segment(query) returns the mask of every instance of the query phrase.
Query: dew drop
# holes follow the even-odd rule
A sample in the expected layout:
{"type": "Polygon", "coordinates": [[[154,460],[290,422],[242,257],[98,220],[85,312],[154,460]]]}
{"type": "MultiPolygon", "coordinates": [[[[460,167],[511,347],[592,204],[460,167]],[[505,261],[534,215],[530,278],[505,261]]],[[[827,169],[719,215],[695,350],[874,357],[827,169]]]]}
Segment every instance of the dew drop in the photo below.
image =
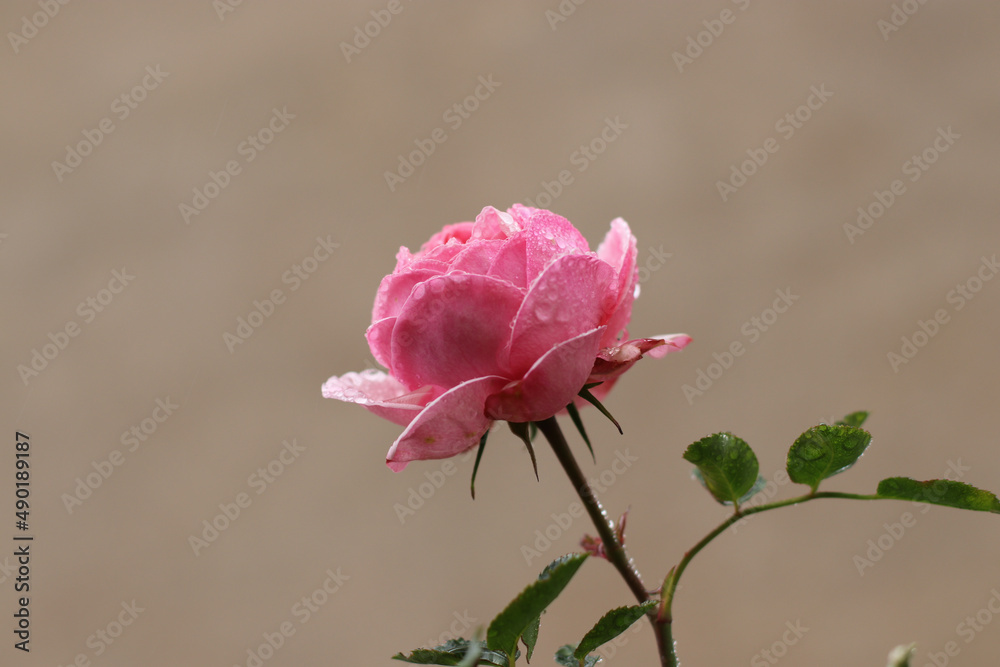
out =
{"type": "Polygon", "coordinates": [[[806,461],[813,461],[818,459],[823,456],[824,452],[822,447],[812,443],[808,443],[799,449],[799,457],[806,461]]]}
{"type": "Polygon", "coordinates": [[[554,307],[550,301],[539,301],[534,308],[534,313],[537,319],[542,322],[548,322],[552,319],[554,307]]]}

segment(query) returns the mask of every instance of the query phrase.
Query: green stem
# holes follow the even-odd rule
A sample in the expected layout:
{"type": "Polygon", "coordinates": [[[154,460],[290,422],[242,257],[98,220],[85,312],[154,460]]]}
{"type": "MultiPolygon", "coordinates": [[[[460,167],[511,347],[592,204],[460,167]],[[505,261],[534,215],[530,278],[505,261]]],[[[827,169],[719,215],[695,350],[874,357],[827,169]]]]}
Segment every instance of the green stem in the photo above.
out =
{"type": "MultiPolygon", "coordinates": [[[[551,417],[537,423],[539,429],[546,437],[595,526],[604,546],[607,558],[618,571],[640,604],[648,601],[650,596],[635,566],[616,536],[613,523],[575,460],[555,417],[551,417]]],[[[672,642],[664,643],[664,633],[658,630],[657,637],[661,664],[665,667],[676,665],[671,659],[673,652],[672,642]]],[[[648,616],[655,626],[661,626],[654,611],[648,616]]]]}
{"type": "Polygon", "coordinates": [[[741,510],[737,508],[736,512],[707,535],[686,553],[676,567],[672,577],[666,583],[666,590],[661,592],[663,602],[660,614],[660,618],[668,625],[672,622],[672,601],[679,581],[688,564],[703,548],[735,522],[747,516],[820,498],[835,498],[865,500],[874,500],[883,498],[876,494],[868,495],[837,492],[818,492],[814,491],[805,495],[741,510]]]}

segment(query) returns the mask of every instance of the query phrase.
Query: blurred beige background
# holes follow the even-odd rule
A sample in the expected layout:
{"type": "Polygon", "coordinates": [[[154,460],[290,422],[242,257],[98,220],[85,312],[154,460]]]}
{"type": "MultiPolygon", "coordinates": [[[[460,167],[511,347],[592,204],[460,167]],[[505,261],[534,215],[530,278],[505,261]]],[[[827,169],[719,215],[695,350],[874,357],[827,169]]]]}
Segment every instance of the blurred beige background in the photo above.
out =
{"type": "MultiPolygon", "coordinates": [[[[363,336],[375,291],[400,245],[416,247],[444,224],[473,218],[482,207],[530,200],[570,218],[596,246],[614,216],[626,217],[638,237],[644,281],[631,328],[636,336],[684,330],[695,338],[684,353],[634,367],[607,402],[627,430],[622,437],[593,412],[585,415],[599,455],[595,466],[575,439],[585,471],[614,482],[602,497],[616,516],[630,506],[628,546],[650,587],[725,514],[692,479],[681,454],[690,441],[730,429],[754,446],[768,480],[782,467],[788,445],[808,426],[867,408],[875,443],[857,467],[827,483],[830,489],[869,493],[886,476],[939,477],[958,465],[964,481],[1000,491],[996,428],[1000,282],[984,262],[1000,251],[996,189],[1000,132],[1000,7],[991,2],[583,2],[296,2],[58,3],[4,3],[2,212],[3,348],[0,552],[4,665],[254,665],[257,652],[267,665],[390,665],[389,656],[487,623],[551,558],[574,549],[589,523],[552,528],[576,498],[550,451],[539,447],[540,484],[513,435],[498,429],[483,460],[474,503],[469,497],[470,459],[446,476],[440,462],[417,463],[394,475],[382,461],[399,428],[358,408],[319,397],[326,377],[373,365],[363,336]],[[13,447],[15,430],[31,437],[31,653],[13,649],[13,447]],[[433,136],[446,138],[391,190],[385,175],[433,136]],[[923,322],[936,333],[904,364],[889,363],[923,322]],[[558,539],[535,560],[522,555],[547,530],[558,539]],[[726,370],[710,366],[737,341],[746,349],[726,370]],[[784,314],[767,314],[780,289],[798,297],[784,314]],[[684,397],[702,372],[717,376],[701,396],[684,397]],[[625,451],[638,460],[619,476],[605,471],[625,451]],[[208,521],[226,527],[209,543],[193,545],[208,521]],[[260,324],[237,344],[239,317],[260,324]],[[880,217],[855,230],[859,206],[880,217]]],[[[1000,587],[1000,527],[996,516],[892,503],[823,501],[755,518],[712,544],[689,568],[676,602],[676,635],[685,665],[771,664],[760,651],[774,649],[783,665],[882,665],[891,646],[917,640],[919,666],[955,643],[948,665],[993,665],[1000,650],[1000,622],[969,628],[1000,587]],[[858,563],[880,539],[892,547],[860,574],[858,563]],[[788,622],[809,629],[791,646],[780,644],[788,622]],[[885,536],[909,511],[913,522],[899,538],[885,536]]],[[[589,561],[543,621],[537,663],[630,596],[607,562],[589,561]]],[[[607,664],[654,665],[652,631],[640,625],[607,664]]],[[[800,492],[790,484],[771,488],[776,499],[800,492]]]]}

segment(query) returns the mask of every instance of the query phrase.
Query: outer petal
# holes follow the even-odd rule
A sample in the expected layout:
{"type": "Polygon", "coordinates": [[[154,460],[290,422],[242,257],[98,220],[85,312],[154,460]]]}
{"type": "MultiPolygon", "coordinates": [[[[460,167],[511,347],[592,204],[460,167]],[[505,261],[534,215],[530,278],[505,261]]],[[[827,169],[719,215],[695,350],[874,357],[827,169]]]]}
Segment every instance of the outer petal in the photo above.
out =
{"type": "Polygon", "coordinates": [[[396,321],[396,317],[388,317],[383,319],[376,321],[370,326],[366,332],[366,338],[369,344],[369,347],[376,361],[388,369],[392,369],[391,343],[392,337],[392,332],[396,321]]]}
{"type": "Polygon", "coordinates": [[[536,210],[529,219],[527,226],[522,233],[526,240],[527,262],[527,279],[528,285],[554,260],[564,255],[577,253],[590,254],[589,244],[582,235],[567,219],[545,210],[536,210]]]}
{"type": "Polygon", "coordinates": [[[554,415],[571,403],[585,383],[592,368],[604,327],[598,327],[557,345],[535,363],[522,380],[510,383],[500,392],[486,399],[486,415],[494,419],[516,422],[539,421],[554,415]]]}
{"type": "Polygon", "coordinates": [[[616,302],[606,321],[608,326],[602,346],[609,347],[616,345],[620,336],[627,336],[627,326],[630,320],[632,306],[635,296],[635,287],[637,279],[637,242],[628,225],[623,219],[618,218],[611,222],[611,227],[604,240],[598,248],[597,253],[598,257],[609,264],[616,271],[616,302]]]}
{"type": "Polygon", "coordinates": [[[446,267],[443,264],[441,269],[430,268],[411,270],[391,274],[384,277],[381,282],[373,306],[372,321],[376,322],[385,318],[397,316],[408,298],[414,286],[434,276],[443,274],[446,267]]]}
{"type": "Polygon", "coordinates": [[[391,447],[387,455],[387,465],[396,472],[401,471],[409,461],[446,458],[456,455],[477,444],[493,421],[484,414],[484,405],[487,397],[504,386],[509,380],[496,376],[488,376],[470,380],[451,389],[427,405],[409,425],[391,447]]]}
{"type": "Polygon", "coordinates": [[[513,376],[520,377],[541,357],[555,346],[601,325],[608,306],[609,297],[614,298],[609,289],[614,277],[610,267],[593,255],[564,255],[551,263],[531,286],[517,314],[511,334],[509,352],[509,368],[513,376]]]}
{"type": "Polygon", "coordinates": [[[443,276],[438,276],[416,286],[397,319],[393,330],[391,352],[393,374],[406,386],[414,388],[427,384],[452,387],[472,378],[502,374],[499,357],[509,341],[510,327],[523,298],[521,290],[506,282],[486,276],[453,273],[443,276]]]}
{"type": "Polygon", "coordinates": [[[330,398],[362,405],[375,414],[401,425],[407,425],[416,417],[426,404],[441,394],[441,389],[427,385],[411,393],[392,376],[380,371],[369,369],[358,373],[348,373],[342,376],[332,376],[322,386],[322,395],[326,398],[330,398]]]}
{"type": "Polygon", "coordinates": [[[609,381],[620,376],[646,354],[654,358],[661,358],[671,351],[677,351],[684,348],[692,339],[685,334],[672,334],[653,338],[631,340],[614,347],[601,349],[596,359],[590,375],[587,380],[588,383],[609,381]]]}

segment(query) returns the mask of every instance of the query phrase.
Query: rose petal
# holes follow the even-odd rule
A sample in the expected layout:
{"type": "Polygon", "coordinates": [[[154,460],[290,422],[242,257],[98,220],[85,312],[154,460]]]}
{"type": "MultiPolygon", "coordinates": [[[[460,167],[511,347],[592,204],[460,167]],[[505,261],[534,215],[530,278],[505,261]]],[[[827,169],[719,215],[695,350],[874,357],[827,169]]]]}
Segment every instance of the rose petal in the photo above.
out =
{"type": "Polygon", "coordinates": [[[631,368],[635,363],[645,355],[655,358],[661,358],[670,352],[682,349],[693,340],[685,334],[670,334],[670,335],[641,339],[634,339],[610,348],[603,348],[599,351],[587,383],[604,382],[615,379],[631,368]]]}
{"type": "Polygon", "coordinates": [[[409,461],[446,458],[456,455],[477,444],[492,422],[484,413],[485,398],[502,388],[509,380],[495,376],[488,376],[470,380],[456,386],[428,404],[409,425],[391,447],[387,455],[387,464],[393,471],[400,472],[409,461]]]}
{"type": "Polygon", "coordinates": [[[517,314],[510,337],[508,366],[513,376],[520,377],[536,361],[556,345],[601,325],[614,275],[610,267],[594,255],[564,255],[551,263],[531,286],[517,314]]]}
{"type": "Polygon", "coordinates": [[[372,353],[377,362],[388,369],[392,369],[391,345],[392,337],[392,332],[396,321],[396,317],[388,317],[373,323],[367,330],[365,335],[372,353]]]}
{"type": "MultiPolygon", "coordinates": [[[[648,355],[653,358],[661,358],[667,355],[669,352],[678,351],[687,346],[693,339],[686,334],[670,334],[660,335],[652,337],[653,340],[660,340],[664,341],[665,345],[649,348],[648,355]]],[[[642,340],[650,340],[648,339],[639,339],[642,340]]]]}
{"type": "Polygon", "coordinates": [[[610,229],[597,251],[598,257],[609,264],[616,271],[616,303],[606,322],[608,327],[601,345],[607,347],[616,345],[620,339],[627,336],[627,325],[630,320],[632,306],[635,296],[635,286],[637,279],[637,243],[627,223],[621,217],[612,221],[610,229]]]}
{"type": "Polygon", "coordinates": [[[491,206],[485,206],[476,218],[472,234],[472,239],[483,239],[487,240],[508,238],[520,231],[520,226],[509,213],[502,212],[491,206]]]}
{"type": "Polygon", "coordinates": [[[486,415],[495,419],[516,422],[540,421],[554,415],[571,403],[584,385],[591,370],[604,328],[599,327],[561,343],[553,348],[536,362],[520,381],[513,382],[486,400],[486,415]]]}
{"type": "Polygon", "coordinates": [[[387,318],[397,316],[408,298],[414,286],[434,276],[443,274],[444,270],[426,269],[418,269],[416,270],[407,270],[401,273],[395,273],[385,276],[381,281],[373,307],[372,316],[373,322],[387,318]]]}
{"type": "Polygon", "coordinates": [[[418,255],[424,255],[438,246],[442,246],[454,241],[463,244],[467,242],[471,237],[474,223],[470,222],[462,222],[445,226],[422,245],[418,255]]]}
{"type": "Polygon", "coordinates": [[[522,234],[526,241],[526,273],[528,285],[554,260],[566,254],[590,254],[589,244],[579,231],[566,219],[545,210],[535,210],[522,234]]]}
{"type": "Polygon", "coordinates": [[[404,426],[408,425],[429,402],[442,393],[438,387],[425,386],[411,393],[393,377],[383,372],[372,369],[368,369],[359,373],[350,372],[342,376],[332,376],[322,386],[322,395],[326,398],[331,398],[361,405],[377,415],[404,426]]]}
{"type": "Polygon", "coordinates": [[[393,330],[391,352],[393,374],[404,384],[413,388],[427,384],[451,387],[472,378],[502,374],[498,355],[506,347],[510,334],[510,325],[523,298],[521,290],[499,279],[484,276],[454,273],[435,277],[415,287],[398,317],[393,330]]]}
{"type": "Polygon", "coordinates": [[[507,281],[520,288],[524,289],[528,287],[526,268],[527,263],[526,252],[526,240],[523,235],[518,235],[506,241],[494,258],[486,275],[494,276],[507,281]]]}
{"type": "Polygon", "coordinates": [[[499,240],[477,241],[466,245],[462,252],[453,258],[447,271],[459,271],[472,274],[485,275],[489,273],[490,267],[495,258],[505,245],[505,241],[499,240]]]}

